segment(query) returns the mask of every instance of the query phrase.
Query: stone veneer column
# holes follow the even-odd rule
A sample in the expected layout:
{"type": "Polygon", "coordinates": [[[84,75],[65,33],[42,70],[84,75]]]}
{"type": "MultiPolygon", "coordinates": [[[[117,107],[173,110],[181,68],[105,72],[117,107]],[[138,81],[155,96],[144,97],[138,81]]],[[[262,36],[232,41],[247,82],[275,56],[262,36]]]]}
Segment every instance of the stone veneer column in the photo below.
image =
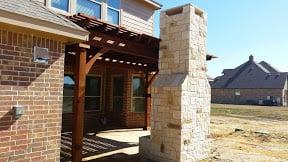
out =
{"type": "Polygon", "coordinates": [[[145,158],[162,162],[195,162],[204,158],[208,155],[208,144],[207,137],[209,133],[210,113],[210,87],[206,75],[206,43],[207,25],[206,14],[201,10],[189,4],[161,12],[161,40],[160,49],[159,74],[152,86],[152,101],[151,136],[140,138],[140,155],[144,156],[145,158]]]}

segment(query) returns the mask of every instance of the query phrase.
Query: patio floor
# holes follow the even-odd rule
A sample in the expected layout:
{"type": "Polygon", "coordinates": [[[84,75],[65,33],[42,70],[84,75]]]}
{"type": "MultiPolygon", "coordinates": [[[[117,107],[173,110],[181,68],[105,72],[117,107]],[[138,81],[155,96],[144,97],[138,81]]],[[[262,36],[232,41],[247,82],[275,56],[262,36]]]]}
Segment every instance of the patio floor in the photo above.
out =
{"type": "MultiPolygon", "coordinates": [[[[142,160],[142,159],[138,157],[138,151],[139,137],[148,135],[151,133],[148,131],[143,131],[143,129],[114,129],[112,130],[102,131],[89,133],[85,133],[83,141],[84,146],[83,147],[83,157],[82,161],[93,162],[132,162],[136,161],[138,162],[142,160]]],[[[71,154],[72,136],[71,132],[62,132],[61,147],[61,162],[67,162],[71,161],[71,154]]]]}

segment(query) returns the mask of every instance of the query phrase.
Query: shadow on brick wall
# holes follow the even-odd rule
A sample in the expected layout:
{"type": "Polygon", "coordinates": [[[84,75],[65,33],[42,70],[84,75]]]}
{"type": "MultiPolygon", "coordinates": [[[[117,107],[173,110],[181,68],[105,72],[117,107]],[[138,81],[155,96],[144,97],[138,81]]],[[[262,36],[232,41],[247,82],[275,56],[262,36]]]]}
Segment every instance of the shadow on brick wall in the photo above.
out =
{"type": "Polygon", "coordinates": [[[1,117],[0,118],[0,131],[5,131],[10,129],[12,125],[16,122],[16,120],[13,116],[14,114],[14,110],[12,109],[11,108],[8,112],[1,117]]]}
{"type": "Polygon", "coordinates": [[[31,51],[24,57],[22,52],[18,51],[13,51],[7,50],[2,46],[0,49],[3,49],[2,53],[0,53],[0,58],[1,62],[0,67],[1,70],[0,85],[13,86],[27,87],[31,85],[34,81],[46,71],[45,76],[37,81],[33,87],[45,87],[45,82],[49,82],[49,75],[55,75],[59,74],[59,69],[51,69],[50,66],[54,64],[54,62],[58,60],[60,56],[60,54],[50,52],[51,59],[50,59],[48,64],[38,63],[33,62],[33,58],[31,51]]]}

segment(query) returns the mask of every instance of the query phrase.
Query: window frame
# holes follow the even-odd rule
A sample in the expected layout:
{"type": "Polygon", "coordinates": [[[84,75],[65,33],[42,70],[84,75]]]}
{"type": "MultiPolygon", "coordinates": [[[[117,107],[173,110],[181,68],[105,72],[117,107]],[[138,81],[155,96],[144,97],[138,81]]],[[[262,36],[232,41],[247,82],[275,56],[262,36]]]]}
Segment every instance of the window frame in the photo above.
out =
{"type": "Polygon", "coordinates": [[[106,13],[106,21],[111,24],[120,26],[121,24],[121,19],[122,5],[122,0],[119,0],[119,9],[117,9],[108,5],[107,1],[105,0],[106,6],[107,4],[106,13]],[[119,13],[118,20],[119,18],[119,23],[118,24],[114,24],[110,22],[108,22],[108,11],[109,9],[113,10],[119,13]]]}
{"type": "MultiPolygon", "coordinates": [[[[91,98],[101,97],[100,98],[100,106],[99,110],[85,110],[85,105],[84,108],[84,112],[100,112],[102,109],[102,103],[103,105],[102,101],[103,97],[102,98],[103,94],[103,90],[102,92],[103,88],[102,90],[103,86],[103,79],[102,75],[94,74],[87,74],[86,77],[98,77],[101,79],[100,84],[101,82],[100,91],[100,96],[86,96],[86,95],[85,93],[85,97],[84,101],[86,98],[86,97],[91,98]]],[[[86,87],[86,82],[85,84],[85,89],[86,87]]],[[[85,79],[87,82],[87,78],[85,79]]],[[[86,89],[85,92],[86,94],[86,89]]]]}
{"type": "Polygon", "coordinates": [[[124,109],[124,99],[125,85],[125,76],[121,74],[117,75],[111,75],[112,81],[111,80],[112,85],[111,88],[112,86],[111,90],[112,106],[112,111],[115,112],[119,112],[115,110],[114,107],[114,97],[118,97],[120,98],[122,97],[122,105],[123,103],[122,108],[122,112],[124,109]],[[116,77],[122,77],[123,79],[123,96],[118,96],[114,96],[114,78],[118,78],[116,77]]]}
{"type": "MultiPolygon", "coordinates": [[[[140,74],[133,74],[132,77],[131,86],[130,84],[131,88],[131,110],[133,113],[137,113],[142,114],[146,113],[146,109],[145,111],[146,107],[147,97],[143,96],[144,97],[134,97],[133,88],[133,81],[134,77],[142,77],[144,80],[145,83],[145,76],[144,76],[140,74]],[[139,99],[139,98],[141,99],[145,99],[145,103],[146,103],[144,107],[144,111],[143,112],[135,111],[135,108],[133,106],[133,102],[134,98],[139,99]]],[[[144,96],[146,91],[147,90],[144,90],[144,96]]],[[[147,84],[146,82],[145,84],[147,84]]],[[[146,88],[146,85],[145,86],[146,88]]]]}
{"type": "Polygon", "coordinates": [[[72,5],[71,7],[72,1],[78,1],[76,0],[68,0],[68,11],[62,10],[58,8],[56,8],[52,6],[52,1],[54,0],[49,0],[48,4],[50,8],[56,12],[61,14],[64,15],[68,16],[71,15],[72,5]]]}
{"type": "MultiPolygon", "coordinates": [[[[84,106],[84,112],[100,112],[102,110],[103,100],[102,102],[103,96],[103,76],[98,74],[87,74],[86,77],[89,76],[95,77],[99,77],[101,80],[100,94],[100,108],[99,110],[85,110],[85,105],[84,106]]],[[[62,113],[65,114],[73,113],[73,106],[72,109],[71,113],[70,111],[68,111],[70,112],[66,111],[67,112],[63,111],[63,102],[62,104],[62,113]]],[[[67,75],[73,75],[71,76],[75,77],[75,74],[71,72],[66,72],[65,71],[64,76],[67,75]]],[[[74,98],[74,94],[73,96],[64,96],[64,92],[63,95],[63,99],[64,97],[69,98],[74,98]]],[[[85,104],[86,94],[85,95],[84,100],[84,104],[85,104]]],[[[63,93],[64,91],[64,83],[63,85],[63,93]]],[[[94,96],[89,96],[87,97],[92,97],[90,98],[94,97],[94,96]]],[[[95,99],[97,97],[99,97],[99,96],[96,96],[95,95],[95,99]]],[[[85,89],[86,87],[86,82],[85,84],[85,89]]],[[[64,103],[64,98],[63,101],[64,103]]],[[[73,100],[74,102],[74,99],[73,100]]]]}
{"type": "MultiPolygon", "coordinates": [[[[101,0],[101,2],[99,2],[95,0],[86,0],[94,3],[95,3],[99,5],[100,5],[100,18],[99,19],[102,20],[103,20],[103,9],[104,7],[103,2],[105,1],[101,0]]],[[[77,7],[78,3],[77,5],[77,0],[73,0],[75,1],[75,6],[76,4],[75,9],[76,15],[78,12],[77,11],[77,7]]],[[[94,17],[97,19],[98,19],[97,17],[93,16],[94,17]]],[[[90,16],[92,15],[87,15],[90,16]]]]}

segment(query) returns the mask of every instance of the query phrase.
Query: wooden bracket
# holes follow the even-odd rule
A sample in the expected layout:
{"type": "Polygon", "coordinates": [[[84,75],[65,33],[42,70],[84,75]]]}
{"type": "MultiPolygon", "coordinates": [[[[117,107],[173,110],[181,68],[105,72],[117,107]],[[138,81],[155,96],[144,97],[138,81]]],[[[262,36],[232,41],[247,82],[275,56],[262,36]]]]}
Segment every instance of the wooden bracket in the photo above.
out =
{"type": "Polygon", "coordinates": [[[103,54],[108,52],[110,50],[107,48],[103,48],[98,52],[86,63],[85,70],[86,74],[88,74],[94,64],[98,58],[102,56],[103,54]]]}

